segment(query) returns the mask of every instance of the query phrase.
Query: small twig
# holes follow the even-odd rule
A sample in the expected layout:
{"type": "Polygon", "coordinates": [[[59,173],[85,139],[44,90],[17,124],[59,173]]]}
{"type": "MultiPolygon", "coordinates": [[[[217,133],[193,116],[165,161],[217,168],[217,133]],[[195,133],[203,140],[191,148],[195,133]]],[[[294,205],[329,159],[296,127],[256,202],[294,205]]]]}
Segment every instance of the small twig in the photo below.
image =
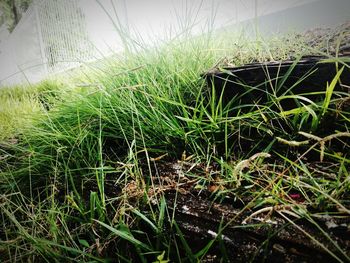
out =
{"type": "Polygon", "coordinates": [[[309,144],[309,140],[301,141],[289,141],[279,137],[276,137],[277,141],[280,143],[285,144],[292,147],[298,147],[300,146],[309,144]]]}
{"type": "Polygon", "coordinates": [[[299,134],[309,139],[315,140],[318,141],[318,142],[322,140],[322,138],[308,133],[300,131],[299,133],[298,131],[299,134]]]}
{"type": "Polygon", "coordinates": [[[300,216],[292,211],[291,212],[292,206],[288,205],[275,205],[277,206],[273,206],[265,207],[253,213],[246,218],[242,221],[242,224],[247,224],[247,221],[251,220],[254,217],[262,213],[268,212],[268,215],[266,216],[270,216],[274,211],[276,211],[280,213],[284,213],[292,216],[298,219],[300,218],[300,216]]]}
{"type": "Polygon", "coordinates": [[[162,159],[167,156],[168,156],[168,153],[166,153],[162,155],[154,158],[150,158],[150,161],[158,161],[162,159]]]}
{"type": "Polygon", "coordinates": [[[242,223],[243,225],[248,223],[246,222],[250,220],[257,215],[261,214],[262,213],[267,212],[271,213],[274,209],[274,207],[272,206],[268,207],[265,207],[253,213],[243,220],[242,223]]]}
{"type": "Polygon", "coordinates": [[[320,144],[320,162],[323,162],[325,149],[325,143],[339,137],[350,137],[350,133],[346,132],[342,132],[330,135],[327,136],[323,138],[307,133],[303,132],[299,132],[299,134],[305,137],[310,139],[315,140],[320,144]]]}
{"type": "Polygon", "coordinates": [[[233,177],[236,177],[237,181],[237,187],[240,186],[240,174],[244,168],[249,168],[252,162],[256,159],[260,157],[264,158],[268,158],[272,156],[268,153],[262,152],[255,154],[248,159],[243,160],[236,165],[233,171],[233,177]]]}
{"type": "Polygon", "coordinates": [[[292,216],[298,219],[302,218],[297,214],[291,211],[286,209],[283,209],[278,211],[281,213],[284,213],[292,216]]]}
{"type": "Polygon", "coordinates": [[[322,139],[326,142],[339,137],[350,137],[350,133],[348,132],[341,132],[339,133],[333,134],[325,137],[322,139]]]}

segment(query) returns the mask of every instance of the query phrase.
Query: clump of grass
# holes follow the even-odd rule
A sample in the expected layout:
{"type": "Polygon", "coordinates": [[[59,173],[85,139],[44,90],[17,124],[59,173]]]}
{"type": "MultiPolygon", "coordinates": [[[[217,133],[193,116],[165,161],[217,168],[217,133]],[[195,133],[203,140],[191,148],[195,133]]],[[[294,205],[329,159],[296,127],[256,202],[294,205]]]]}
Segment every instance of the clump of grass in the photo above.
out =
{"type": "MultiPolygon", "coordinates": [[[[19,124],[20,130],[9,129],[6,136],[14,135],[20,141],[14,145],[0,148],[2,156],[6,156],[6,164],[0,166],[2,225],[0,252],[9,261],[67,259],[78,261],[101,260],[118,257],[121,261],[127,261],[129,257],[144,262],[151,260],[195,260],[203,258],[215,241],[219,243],[227,259],[221,233],[230,226],[230,221],[221,223],[216,237],[198,251],[193,251],[183,232],[174,219],[175,207],[169,207],[164,193],[170,186],[177,191],[186,180],[195,183],[198,189],[210,189],[216,201],[231,196],[241,199],[244,204],[240,215],[252,211],[243,222],[250,223],[257,215],[275,211],[315,223],[313,219],[330,210],[336,215],[349,211],[346,196],[350,183],[348,179],[348,156],[323,148],[322,153],[335,163],[335,179],[324,178],[321,168],[312,169],[303,158],[312,147],[298,131],[314,132],[321,117],[336,110],[346,134],[349,121],[348,112],[333,107],[340,99],[329,87],[321,103],[300,104],[308,100],[292,94],[276,97],[272,89],[268,103],[261,105],[255,103],[240,105],[236,97],[225,106],[222,94],[215,96],[215,87],[209,92],[201,74],[213,66],[228,62],[237,65],[256,60],[286,58],[292,49],[300,55],[308,49],[299,44],[293,46],[293,41],[270,44],[262,41],[250,42],[242,36],[237,42],[208,35],[188,41],[180,40],[161,47],[107,60],[102,67],[91,64],[90,69],[71,79],[70,86],[75,87],[68,91],[47,83],[41,91],[38,85],[34,92],[13,90],[3,95],[7,103],[13,99],[20,101],[19,112],[12,111],[9,123],[20,122],[27,107],[32,106],[31,116],[40,116],[27,125],[19,124]],[[186,171],[176,168],[177,177],[169,183],[154,169],[155,162],[163,158],[172,163],[181,160],[181,164],[187,163],[191,166],[186,171]],[[300,108],[284,113],[279,104],[287,96],[299,101],[300,108]],[[305,202],[300,206],[293,198],[294,191],[305,202]],[[285,135],[285,126],[291,127],[295,134],[285,135]],[[308,212],[307,205],[321,211],[308,212]],[[202,167],[193,174],[194,167],[202,167]],[[299,155],[291,154],[297,148],[299,155]],[[276,147],[280,142],[285,148],[276,147]],[[305,143],[298,143],[302,137],[305,143]]],[[[326,251],[337,259],[347,257],[340,247],[335,246],[336,252],[325,247],[326,251]]],[[[266,82],[259,87],[249,87],[263,89],[266,82]]],[[[335,135],[334,139],[345,139],[335,135]]]]}
{"type": "Polygon", "coordinates": [[[36,85],[21,85],[13,87],[4,87],[0,88],[0,142],[12,138],[16,138],[22,133],[25,128],[29,126],[32,120],[39,115],[52,104],[60,91],[62,84],[58,81],[44,81],[36,85]]]}

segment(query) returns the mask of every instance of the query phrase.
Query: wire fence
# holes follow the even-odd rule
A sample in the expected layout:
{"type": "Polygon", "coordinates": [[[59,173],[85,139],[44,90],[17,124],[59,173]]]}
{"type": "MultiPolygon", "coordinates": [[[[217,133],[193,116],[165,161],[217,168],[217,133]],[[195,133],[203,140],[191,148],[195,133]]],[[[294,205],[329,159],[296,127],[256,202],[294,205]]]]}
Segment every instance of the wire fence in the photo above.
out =
{"type": "Polygon", "coordinates": [[[34,0],[33,3],[23,15],[19,23],[10,35],[0,42],[0,85],[15,84],[22,82],[36,82],[44,78],[49,74],[57,73],[77,66],[86,61],[92,60],[94,56],[94,47],[90,40],[87,32],[84,14],[79,6],[79,0],[34,0]]]}
{"type": "Polygon", "coordinates": [[[42,43],[43,54],[47,67],[50,72],[54,72],[74,66],[78,63],[91,59],[93,55],[93,47],[88,36],[85,25],[85,18],[83,13],[78,4],[78,0],[62,0],[58,1],[52,0],[36,0],[35,7],[37,13],[38,27],[40,27],[41,36],[38,37],[42,43]]]}

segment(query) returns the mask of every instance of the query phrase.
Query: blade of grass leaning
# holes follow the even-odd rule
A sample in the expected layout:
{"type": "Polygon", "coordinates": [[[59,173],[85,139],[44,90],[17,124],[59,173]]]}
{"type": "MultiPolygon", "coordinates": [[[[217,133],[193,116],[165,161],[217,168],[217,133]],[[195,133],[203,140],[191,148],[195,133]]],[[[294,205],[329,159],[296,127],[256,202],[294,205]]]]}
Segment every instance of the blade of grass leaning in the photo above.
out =
{"type": "Polygon", "coordinates": [[[94,221],[111,231],[111,233],[112,233],[120,237],[121,238],[126,240],[137,247],[141,248],[147,251],[147,252],[151,252],[152,250],[149,246],[138,240],[133,237],[129,232],[121,231],[109,225],[98,220],[94,220],[94,221]]]}
{"type": "Polygon", "coordinates": [[[156,233],[158,232],[158,228],[156,226],[152,221],[139,211],[135,209],[131,211],[133,212],[133,213],[139,217],[151,227],[156,233]]]}
{"type": "Polygon", "coordinates": [[[322,117],[327,112],[333,93],[335,87],[340,78],[341,75],[344,69],[344,65],[337,73],[331,82],[329,86],[327,82],[327,87],[325,95],[325,99],[323,104],[322,107],[322,117]]]}
{"type": "Polygon", "coordinates": [[[177,221],[173,221],[173,225],[174,225],[178,236],[179,236],[181,243],[183,246],[187,255],[192,262],[194,262],[196,261],[196,257],[195,253],[194,255],[190,246],[186,240],[181,230],[176,222],[177,221]]]}

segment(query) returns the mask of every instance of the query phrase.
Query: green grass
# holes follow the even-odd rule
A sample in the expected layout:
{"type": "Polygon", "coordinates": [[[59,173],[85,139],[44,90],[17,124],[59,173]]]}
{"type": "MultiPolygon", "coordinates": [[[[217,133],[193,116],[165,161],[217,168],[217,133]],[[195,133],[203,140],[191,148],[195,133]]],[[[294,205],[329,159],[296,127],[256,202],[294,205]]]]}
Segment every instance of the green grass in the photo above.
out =
{"type": "Polygon", "coordinates": [[[36,85],[21,85],[13,87],[1,87],[0,92],[0,142],[12,138],[16,137],[31,123],[33,119],[40,115],[47,108],[53,103],[54,97],[58,96],[56,94],[62,85],[59,81],[49,80],[51,81],[44,81],[36,85]]]}
{"type": "MultiPolygon", "coordinates": [[[[226,37],[209,35],[188,40],[180,40],[152,49],[148,49],[105,60],[103,66],[91,64],[88,69],[70,78],[67,89],[57,82],[45,82],[34,87],[0,90],[0,107],[1,131],[0,157],[4,161],[0,164],[1,202],[0,254],[5,262],[24,261],[57,261],[61,260],[99,262],[120,261],[163,262],[167,260],[195,262],[204,258],[213,246],[218,243],[224,259],[228,257],[223,236],[230,227],[258,228],[269,224],[254,222],[254,215],[265,215],[268,211],[285,219],[285,223],[298,226],[298,220],[302,218],[319,228],[319,236],[303,232],[334,260],[349,260],[349,255],[339,246],[316,220],[325,215],[336,218],[349,214],[348,192],[350,188],[348,142],[349,113],[336,106],[347,100],[349,95],[333,91],[341,71],[328,86],[321,102],[314,102],[291,92],[276,98],[275,92],[279,87],[272,87],[268,102],[263,105],[255,104],[240,105],[237,98],[224,106],[221,96],[211,96],[215,91],[208,92],[201,74],[215,65],[231,64],[240,65],[254,61],[286,59],[291,52],[296,55],[312,52],[302,44],[302,39],[291,36],[288,41],[276,39],[253,41],[243,35],[226,37]],[[175,219],[174,207],[169,206],[166,199],[166,188],[171,186],[180,195],[185,180],[194,180],[196,190],[212,189],[212,199],[219,201],[229,196],[242,200],[243,206],[237,217],[244,216],[246,225],[233,225],[234,219],[222,221],[217,227],[218,236],[196,251],[175,219]],[[154,166],[163,162],[167,165],[179,162],[196,168],[184,169],[167,184],[163,175],[155,172],[154,166]],[[338,114],[337,125],[341,130],[315,138],[322,118],[329,114],[338,114]],[[330,167],[313,167],[303,156],[310,152],[326,160],[330,167]],[[287,98],[294,98],[300,106],[287,112],[281,108],[280,102],[287,98]],[[332,150],[330,143],[341,142],[340,152],[332,150]],[[303,202],[299,202],[291,197],[296,193],[303,202]]],[[[248,87],[264,89],[268,82],[256,87],[248,87]]],[[[288,78],[287,73],[279,83],[288,78]]]]}

